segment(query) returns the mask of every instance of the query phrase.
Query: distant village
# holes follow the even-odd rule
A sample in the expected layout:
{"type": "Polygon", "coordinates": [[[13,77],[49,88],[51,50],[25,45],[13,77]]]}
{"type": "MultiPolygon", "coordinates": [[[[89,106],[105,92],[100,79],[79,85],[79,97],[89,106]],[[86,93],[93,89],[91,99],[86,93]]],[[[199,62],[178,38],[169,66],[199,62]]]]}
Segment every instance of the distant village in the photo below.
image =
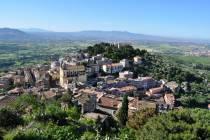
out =
{"type": "Polygon", "coordinates": [[[206,57],[210,57],[210,50],[206,49],[193,49],[193,50],[185,52],[185,55],[188,56],[196,56],[201,57],[199,56],[206,57]]]}
{"type": "MultiPolygon", "coordinates": [[[[129,103],[128,106],[128,113],[131,114],[141,108],[153,108],[160,112],[164,112],[179,107],[173,93],[175,93],[179,88],[178,84],[175,81],[157,80],[152,77],[143,77],[133,78],[133,72],[124,69],[131,67],[133,65],[141,65],[144,63],[144,59],[139,56],[135,56],[132,61],[125,59],[121,60],[117,63],[113,63],[112,60],[105,57],[101,54],[97,54],[96,56],[91,56],[87,53],[73,53],[51,63],[51,65],[36,65],[25,68],[20,68],[16,70],[8,72],[0,77],[0,87],[3,91],[0,95],[0,108],[6,107],[19,96],[24,93],[36,95],[42,100],[48,100],[67,93],[67,90],[71,92],[73,96],[72,101],[75,105],[81,108],[81,113],[86,117],[94,119],[97,119],[98,116],[106,118],[108,114],[114,117],[121,106],[123,95],[127,94],[129,103]]],[[[64,102],[61,105],[63,109],[69,105],[64,102]]]]}

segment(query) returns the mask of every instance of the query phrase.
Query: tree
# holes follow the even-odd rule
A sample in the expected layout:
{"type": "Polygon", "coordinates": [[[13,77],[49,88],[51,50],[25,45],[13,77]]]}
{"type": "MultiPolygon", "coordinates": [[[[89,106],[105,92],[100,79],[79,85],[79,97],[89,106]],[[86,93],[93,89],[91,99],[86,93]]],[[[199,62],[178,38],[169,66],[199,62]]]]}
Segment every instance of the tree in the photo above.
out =
{"type": "Polygon", "coordinates": [[[96,134],[92,132],[88,131],[86,132],[82,135],[80,139],[83,140],[95,140],[96,138],[96,134]]]}
{"type": "Polygon", "coordinates": [[[136,139],[143,140],[160,140],[167,139],[173,140],[177,139],[184,140],[206,140],[210,138],[210,130],[209,121],[210,113],[208,110],[202,109],[182,109],[180,110],[175,110],[152,118],[148,120],[146,124],[141,129],[136,137],[136,139]]]}
{"type": "Polygon", "coordinates": [[[23,123],[23,121],[20,116],[19,116],[14,112],[10,110],[4,108],[0,110],[0,127],[7,128],[13,128],[23,123]]]}
{"type": "Polygon", "coordinates": [[[23,94],[17,98],[13,104],[12,103],[12,108],[18,112],[19,113],[24,113],[26,108],[30,106],[32,107],[33,111],[36,110],[38,110],[40,108],[41,104],[37,98],[33,95],[28,93],[24,93],[26,94],[23,94]]]}
{"type": "Polygon", "coordinates": [[[60,102],[64,102],[70,104],[68,105],[72,104],[72,95],[73,93],[69,90],[64,94],[63,94],[61,98],[59,100],[60,102]]]}
{"type": "Polygon", "coordinates": [[[117,114],[117,117],[121,125],[125,125],[128,119],[128,97],[126,93],[123,97],[122,105],[117,114]]]}
{"type": "Polygon", "coordinates": [[[144,124],[152,117],[156,116],[157,114],[156,109],[152,108],[149,108],[145,109],[141,109],[136,112],[132,115],[130,116],[127,125],[128,123],[128,128],[130,128],[130,129],[135,131],[141,129],[141,126],[142,128],[144,124]]]}
{"type": "Polygon", "coordinates": [[[3,140],[4,130],[0,128],[0,140],[3,140]]]}
{"type": "Polygon", "coordinates": [[[43,122],[50,122],[50,121],[54,123],[59,125],[63,125],[67,124],[67,122],[66,118],[68,117],[66,112],[62,110],[59,104],[55,101],[53,101],[49,102],[49,103],[45,105],[45,110],[44,108],[43,112],[38,113],[35,117],[36,120],[43,122]]]}

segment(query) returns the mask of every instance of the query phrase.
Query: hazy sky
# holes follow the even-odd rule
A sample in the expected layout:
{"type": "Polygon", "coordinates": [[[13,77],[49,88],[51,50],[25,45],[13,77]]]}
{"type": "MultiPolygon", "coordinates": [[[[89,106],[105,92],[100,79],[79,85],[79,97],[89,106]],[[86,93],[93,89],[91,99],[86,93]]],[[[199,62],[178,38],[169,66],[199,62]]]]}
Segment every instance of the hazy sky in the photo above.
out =
{"type": "Polygon", "coordinates": [[[128,31],[137,33],[157,35],[176,37],[197,38],[210,38],[210,0],[0,0],[0,27],[23,28],[32,28],[30,27],[42,28],[54,31],[70,31],[93,30],[115,30],[128,31]]]}

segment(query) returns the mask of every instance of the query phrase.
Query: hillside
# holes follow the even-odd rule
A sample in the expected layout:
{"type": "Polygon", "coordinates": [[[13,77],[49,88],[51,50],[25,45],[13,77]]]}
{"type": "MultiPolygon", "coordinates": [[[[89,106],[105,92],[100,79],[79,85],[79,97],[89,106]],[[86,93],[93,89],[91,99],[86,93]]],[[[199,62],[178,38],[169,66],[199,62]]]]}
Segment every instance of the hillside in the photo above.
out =
{"type": "Polygon", "coordinates": [[[30,37],[30,35],[26,33],[16,29],[6,28],[0,28],[0,40],[18,40],[29,39],[30,37]]]}

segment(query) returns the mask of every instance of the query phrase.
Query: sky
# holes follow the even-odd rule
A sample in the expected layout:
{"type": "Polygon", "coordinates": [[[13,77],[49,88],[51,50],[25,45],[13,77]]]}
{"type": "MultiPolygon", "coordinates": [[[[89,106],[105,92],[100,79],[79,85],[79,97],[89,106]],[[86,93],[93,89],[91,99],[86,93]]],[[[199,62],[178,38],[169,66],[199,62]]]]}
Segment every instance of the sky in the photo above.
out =
{"type": "Polygon", "coordinates": [[[90,30],[119,31],[127,31],[137,33],[171,37],[194,38],[210,39],[210,0],[0,0],[0,27],[21,28],[40,28],[52,31],[66,32],[75,31],[90,30]]]}

